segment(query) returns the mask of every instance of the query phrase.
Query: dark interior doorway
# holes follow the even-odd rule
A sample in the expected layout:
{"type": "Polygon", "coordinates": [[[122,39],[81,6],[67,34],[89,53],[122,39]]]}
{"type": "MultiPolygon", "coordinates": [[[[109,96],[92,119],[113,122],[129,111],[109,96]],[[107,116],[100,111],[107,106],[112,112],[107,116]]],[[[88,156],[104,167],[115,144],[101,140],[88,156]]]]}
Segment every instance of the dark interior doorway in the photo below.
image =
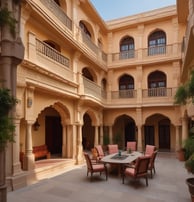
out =
{"type": "Polygon", "coordinates": [[[162,150],[168,150],[166,151],[170,150],[170,126],[168,125],[163,125],[159,124],[159,149],[162,150]]]}
{"type": "Polygon", "coordinates": [[[127,141],[135,141],[135,123],[134,122],[130,122],[126,124],[125,127],[125,145],[126,147],[127,141]]]}
{"type": "Polygon", "coordinates": [[[91,150],[94,146],[94,137],[95,129],[92,125],[92,120],[89,115],[90,114],[85,113],[83,118],[84,122],[83,126],[82,127],[82,145],[84,150],[91,150]]]}
{"type": "Polygon", "coordinates": [[[60,117],[52,116],[46,116],[45,119],[45,130],[46,134],[45,136],[46,140],[45,141],[49,151],[52,153],[50,154],[62,154],[62,132],[61,119],[60,117]]]}
{"type": "Polygon", "coordinates": [[[151,145],[155,145],[154,134],[154,126],[150,125],[146,125],[145,127],[144,125],[144,133],[145,145],[148,145],[146,144],[151,145]]]}

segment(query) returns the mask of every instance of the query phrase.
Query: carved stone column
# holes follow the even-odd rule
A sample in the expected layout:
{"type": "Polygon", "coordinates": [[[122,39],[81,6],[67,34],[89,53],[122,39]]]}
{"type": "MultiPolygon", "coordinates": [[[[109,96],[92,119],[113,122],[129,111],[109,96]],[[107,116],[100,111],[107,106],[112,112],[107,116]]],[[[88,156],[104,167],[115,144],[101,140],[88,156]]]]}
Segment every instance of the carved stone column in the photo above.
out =
{"type": "Polygon", "coordinates": [[[95,138],[94,145],[98,145],[99,144],[98,131],[98,126],[95,126],[95,138]]]}
{"type": "Polygon", "coordinates": [[[112,126],[109,126],[109,143],[112,144],[113,144],[113,135],[112,126]]]}
{"type": "Polygon", "coordinates": [[[82,139],[82,125],[78,125],[77,128],[77,164],[82,164],[83,162],[83,154],[82,139]]]}
{"type": "Polygon", "coordinates": [[[32,126],[33,122],[28,121],[30,122],[27,123],[26,130],[26,142],[25,146],[26,144],[24,159],[24,170],[33,170],[35,167],[34,159],[34,155],[32,151],[32,132],[31,134],[32,126]]]}

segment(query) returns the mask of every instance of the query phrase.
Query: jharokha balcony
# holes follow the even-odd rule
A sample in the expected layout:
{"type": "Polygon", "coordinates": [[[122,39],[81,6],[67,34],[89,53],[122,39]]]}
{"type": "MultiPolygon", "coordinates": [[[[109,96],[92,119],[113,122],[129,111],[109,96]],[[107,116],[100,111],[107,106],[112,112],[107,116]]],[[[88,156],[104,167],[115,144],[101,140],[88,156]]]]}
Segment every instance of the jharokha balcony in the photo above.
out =
{"type": "MultiPolygon", "coordinates": [[[[152,102],[156,103],[173,104],[173,100],[176,88],[168,88],[164,87],[164,88],[143,89],[135,90],[137,89],[122,90],[107,92],[94,82],[83,78],[83,88],[84,90],[83,95],[87,95],[87,97],[92,97],[89,99],[96,100],[102,103],[114,104],[118,102],[118,101],[124,104],[136,104],[134,103],[143,104],[152,102]]],[[[32,37],[36,40],[34,45],[29,45],[29,61],[36,61],[36,63],[49,71],[54,73],[60,76],[62,75],[66,80],[74,81],[75,77],[71,67],[70,59],[55,49],[50,46],[46,43],[38,39],[32,34],[30,34],[29,39],[30,41],[32,37]],[[37,53],[35,55],[30,53],[35,52],[37,53]],[[52,63],[52,65],[47,65],[48,63],[52,63]]],[[[147,55],[143,57],[152,57],[158,54],[163,54],[168,56],[172,53],[173,54],[175,44],[169,46],[157,48],[147,49],[142,49],[141,52],[147,55]]],[[[120,54],[122,53],[117,54],[119,60],[132,59],[138,55],[138,51],[129,52],[128,54],[120,54]]],[[[106,53],[101,55],[106,58],[106,53]]],[[[177,55],[177,53],[173,55],[177,55]]]]}
{"type": "Polygon", "coordinates": [[[115,104],[119,101],[120,104],[125,104],[134,105],[137,103],[142,105],[151,103],[169,105],[173,105],[174,101],[174,97],[176,90],[176,88],[169,88],[161,87],[159,88],[145,89],[138,91],[134,89],[126,90],[113,91],[109,92],[104,91],[101,87],[94,82],[87,79],[87,78],[83,77],[84,91],[84,95],[86,95],[92,99],[93,98],[98,99],[96,100],[100,101],[105,104],[108,102],[110,104],[115,104]]]}
{"type": "Polygon", "coordinates": [[[127,60],[129,63],[130,61],[133,63],[142,61],[142,63],[151,60],[153,60],[159,56],[160,56],[160,58],[170,59],[173,57],[181,56],[181,42],[180,44],[176,44],[157,46],[150,47],[142,49],[125,51],[120,52],[111,54],[112,56],[112,62],[124,62],[127,60]]]}

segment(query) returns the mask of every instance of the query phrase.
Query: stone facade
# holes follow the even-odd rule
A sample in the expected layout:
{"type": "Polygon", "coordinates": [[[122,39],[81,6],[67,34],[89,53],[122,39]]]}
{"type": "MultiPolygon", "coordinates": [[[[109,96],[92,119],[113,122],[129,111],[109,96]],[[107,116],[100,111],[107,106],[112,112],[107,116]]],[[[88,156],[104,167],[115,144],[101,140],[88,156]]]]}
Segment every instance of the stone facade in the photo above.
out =
{"type": "MultiPolygon", "coordinates": [[[[120,148],[124,150],[127,141],[136,139],[138,150],[144,150],[145,144],[154,144],[161,151],[169,151],[173,152],[180,148],[182,142],[182,138],[186,136],[191,118],[182,113],[182,108],[174,104],[174,96],[177,88],[181,81],[182,67],[182,41],[186,28],[186,22],[181,23],[175,5],[115,20],[104,22],[89,1],[75,0],[70,1],[66,0],[61,1],[47,0],[30,0],[22,2],[20,35],[25,48],[24,60],[17,68],[17,97],[20,101],[15,109],[17,118],[16,131],[18,138],[14,152],[24,154],[22,170],[18,176],[22,177],[26,171],[33,172],[35,167],[35,162],[32,150],[33,146],[46,144],[52,156],[57,154],[62,158],[72,159],[75,165],[83,163],[83,150],[91,150],[96,144],[103,144],[106,135],[109,143],[118,143],[120,148]]],[[[7,161],[7,167],[14,167],[13,162],[7,161]]],[[[7,173],[7,176],[12,176],[14,182],[15,173],[7,173]]],[[[14,161],[19,162],[17,154],[14,161]]],[[[15,189],[14,185],[10,183],[11,189],[15,189]]],[[[7,157],[11,154],[8,148],[7,157]]]]}

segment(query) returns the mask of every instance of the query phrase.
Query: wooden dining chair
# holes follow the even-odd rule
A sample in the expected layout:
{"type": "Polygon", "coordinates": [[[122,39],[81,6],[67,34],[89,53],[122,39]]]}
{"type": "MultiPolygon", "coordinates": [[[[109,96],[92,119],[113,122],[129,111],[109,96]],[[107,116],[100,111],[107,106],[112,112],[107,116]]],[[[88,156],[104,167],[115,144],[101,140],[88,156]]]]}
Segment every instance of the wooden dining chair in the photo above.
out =
{"type": "Polygon", "coordinates": [[[124,180],[126,176],[127,176],[131,177],[135,179],[140,178],[145,178],[146,182],[146,186],[148,186],[148,168],[150,161],[150,157],[148,156],[140,156],[142,157],[138,157],[137,159],[134,167],[126,167],[124,170],[122,178],[123,183],[124,185],[124,180]]]}
{"type": "Polygon", "coordinates": [[[130,148],[131,150],[132,151],[136,151],[137,149],[137,145],[136,141],[128,141],[127,144],[127,148],[126,149],[128,152],[130,148]]]}
{"type": "Polygon", "coordinates": [[[101,145],[96,145],[95,148],[97,152],[97,159],[100,160],[105,156],[104,152],[101,145]]]}
{"type": "Polygon", "coordinates": [[[92,162],[88,153],[84,152],[84,156],[86,161],[87,167],[87,177],[90,172],[91,174],[91,179],[92,181],[93,174],[96,173],[100,173],[100,175],[104,172],[106,176],[106,181],[108,178],[108,171],[106,165],[103,163],[92,163],[92,162]]]}
{"type": "Polygon", "coordinates": [[[146,145],[145,152],[144,156],[145,155],[146,156],[150,156],[150,158],[156,149],[156,146],[152,145],[146,145]]]}
{"type": "Polygon", "coordinates": [[[108,153],[111,154],[118,153],[119,149],[118,150],[118,145],[116,144],[109,144],[108,147],[108,153]]]}
{"type": "Polygon", "coordinates": [[[151,179],[153,176],[153,171],[155,175],[156,172],[155,167],[155,160],[158,152],[159,151],[155,150],[152,155],[150,159],[150,164],[149,162],[148,170],[149,170],[151,174],[151,179]]]}

